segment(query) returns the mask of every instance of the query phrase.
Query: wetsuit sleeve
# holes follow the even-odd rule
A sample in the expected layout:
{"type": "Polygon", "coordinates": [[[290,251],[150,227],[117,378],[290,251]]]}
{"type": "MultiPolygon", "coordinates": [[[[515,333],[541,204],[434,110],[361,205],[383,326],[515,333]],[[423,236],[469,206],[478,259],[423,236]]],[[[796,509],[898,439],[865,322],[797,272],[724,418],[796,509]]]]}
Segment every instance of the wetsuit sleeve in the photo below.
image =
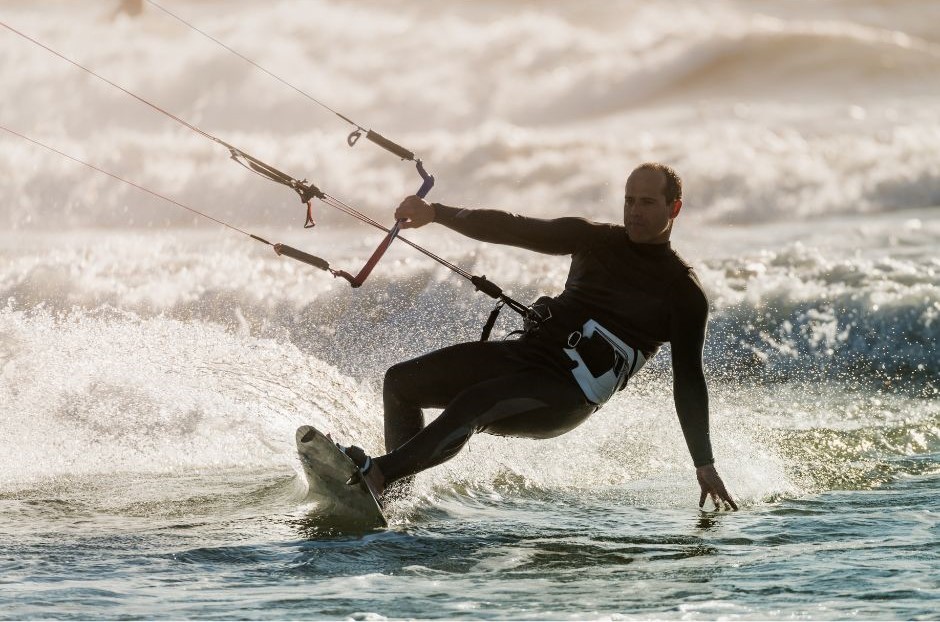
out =
{"type": "Polygon", "coordinates": [[[553,219],[541,219],[517,215],[502,211],[485,209],[462,209],[434,203],[435,215],[434,221],[468,237],[485,242],[515,246],[542,253],[562,255],[573,253],[589,244],[593,234],[599,230],[599,225],[582,218],[568,217],[553,219]]]}
{"type": "Polygon", "coordinates": [[[681,279],[674,291],[671,319],[671,341],[673,365],[675,404],[680,423],[687,445],[696,467],[714,463],[709,430],[709,412],[708,395],[703,366],[703,352],[708,312],[708,302],[699,282],[692,272],[688,277],[681,279]]]}

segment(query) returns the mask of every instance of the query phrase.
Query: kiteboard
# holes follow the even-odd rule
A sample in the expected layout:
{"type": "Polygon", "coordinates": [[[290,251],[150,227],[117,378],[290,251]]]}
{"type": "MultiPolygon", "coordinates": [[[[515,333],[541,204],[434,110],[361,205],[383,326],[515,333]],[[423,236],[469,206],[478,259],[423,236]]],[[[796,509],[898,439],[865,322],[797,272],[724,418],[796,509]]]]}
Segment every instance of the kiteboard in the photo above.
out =
{"type": "Polygon", "coordinates": [[[316,504],[312,513],[319,523],[339,530],[368,530],[387,527],[387,521],[378,502],[364,481],[355,463],[334,442],[312,426],[304,425],[295,432],[296,444],[308,489],[307,498],[316,504]]]}

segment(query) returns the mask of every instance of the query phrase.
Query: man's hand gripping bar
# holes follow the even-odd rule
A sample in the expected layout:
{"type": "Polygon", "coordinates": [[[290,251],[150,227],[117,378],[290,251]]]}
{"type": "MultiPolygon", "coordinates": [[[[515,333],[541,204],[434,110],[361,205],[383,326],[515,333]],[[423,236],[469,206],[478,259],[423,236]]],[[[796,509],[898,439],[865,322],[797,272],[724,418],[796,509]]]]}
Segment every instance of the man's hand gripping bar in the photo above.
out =
{"type": "MultiPolygon", "coordinates": [[[[345,278],[354,289],[361,286],[399,233],[403,219],[398,219],[358,274],[354,276],[345,271],[334,271],[334,276],[345,278]]],[[[416,160],[416,168],[423,181],[422,185],[416,193],[418,197],[424,198],[434,185],[434,177],[426,172],[421,160],[416,160]]]]}

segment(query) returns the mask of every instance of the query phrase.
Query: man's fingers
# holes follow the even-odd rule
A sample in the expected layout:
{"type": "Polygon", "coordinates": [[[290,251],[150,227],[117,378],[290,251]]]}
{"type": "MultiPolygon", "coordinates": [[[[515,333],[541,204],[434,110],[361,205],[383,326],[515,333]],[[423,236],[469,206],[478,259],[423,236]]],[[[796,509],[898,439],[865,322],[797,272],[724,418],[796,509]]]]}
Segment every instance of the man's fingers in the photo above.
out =
{"type": "Polygon", "coordinates": [[[399,208],[405,207],[405,206],[413,203],[416,197],[415,195],[410,195],[401,201],[399,208]]]}
{"type": "Polygon", "coordinates": [[[716,488],[717,493],[720,498],[728,504],[735,510],[738,510],[737,506],[728,492],[725,486],[721,482],[716,488]]]}
{"type": "Polygon", "coordinates": [[[720,511],[723,509],[727,511],[732,510],[737,511],[739,508],[725,488],[716,489],[703,487],[699,501],[699,507],[703,509],[706,501],[710,497],[714,505],[714,511],[720,511]]]}
{"type": "Polygon", "coordinates": [[[738,507],[730,495],[726,490],[722,489],[721,494],[722,499],[735,511],[737,511],[738,507]]]}
{"type": "Polygon", "coordinates": [[[717,473],[711,472],[710,474],[706,468],[704,471],[700,469],[697,474],[697,478],[701,488],[701,492],[699,502],[699,507],[703,510],[706,500],[710,497],[714,505],[714,511],[728,510],[732,509],[737,512],[738,507],[727,490],[717,473]]]}
{"type": "Polygon", "coordinates": [[[414,195],[411,195],[402,200],[397,209],[400,210],[407,210],[411,212],[417,207],[425,203],[422,199],[414,195]]]}

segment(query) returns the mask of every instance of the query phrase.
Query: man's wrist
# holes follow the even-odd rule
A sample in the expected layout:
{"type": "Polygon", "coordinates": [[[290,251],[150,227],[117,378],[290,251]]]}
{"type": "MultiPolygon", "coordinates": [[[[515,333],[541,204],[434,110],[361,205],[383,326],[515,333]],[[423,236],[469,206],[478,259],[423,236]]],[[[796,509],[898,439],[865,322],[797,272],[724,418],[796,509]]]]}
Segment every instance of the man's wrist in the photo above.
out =
{"type": "Polygon", "coordinates": [[[433,211],[433,217],[431,222],[442,224],[446,226],[455,219],[463,211],[459,208],[448,206],[444,204],[435,202],[430,204],[433,211]]]}

